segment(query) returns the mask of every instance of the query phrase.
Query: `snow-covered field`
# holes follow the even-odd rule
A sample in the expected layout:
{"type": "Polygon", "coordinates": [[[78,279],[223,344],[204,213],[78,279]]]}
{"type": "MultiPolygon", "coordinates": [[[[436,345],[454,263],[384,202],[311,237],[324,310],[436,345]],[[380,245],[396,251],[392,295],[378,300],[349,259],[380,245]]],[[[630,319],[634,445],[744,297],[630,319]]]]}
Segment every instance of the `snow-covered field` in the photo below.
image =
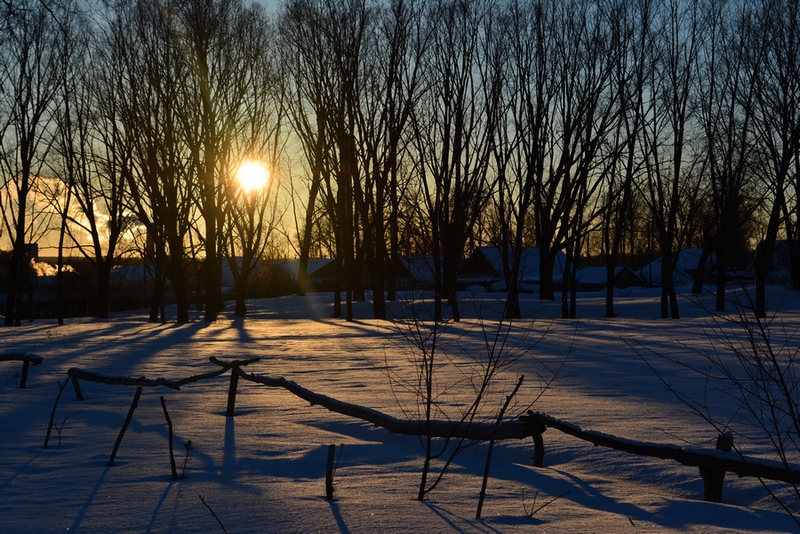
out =
{"type": "MultiPolygon", "coordinates": [[[[225,417],[229,375],[187,385],[178,392],[164,387],[145,389],[112,468],[107,463],[136,388],[81,381],[85,401],[78,402],[70,385],[65,387],[47,450],[43,445],[54,400],[70,366],[107,375],[178,379],[216,369],[209,359],[262,358],[246,371],[274,377],[282,376],[316,392],[400,417],[418,417],[418,406],[406,384],[414,382],[413,351],[407,335],[389,322],[371,320],[369,304],[357,303],[355,322],[331,319],[331,294],[254,301],[244,321],[226,312],[212,325],[196,320],[184,326],[147,324],[143,314],[122,314],[109,321],[69,320],[63,327],[50,320],[0,331],[0,353],[25,352],[43,355],[44,364],[31,368],[26,390],[17,389],[21,363],[0,362],[0,532],[223,532],[268,532],[791,532],[799,529],[756,480],[727,475],[722,504],[704,503],[698,468],[597,447],[551,429],[544,433],[544,468],[532,467],[533,440],[500,441],[495,447],[482,519],[474,519],[488,446],[480,443],[459,455],[441,484],[421,503],[416,498],[424,452],[417,437],[400,436],[307,403],[285,391],[240,380],[234,418],[225,417]],[[324,500],[327,445],[338,444],[334,501],[324,500]],[[163,395],[174,426],[178,481],[172,481],[165,419],[159,399],[163,395]]],[[[682,320],[660,320],[657,293],[626,291],[617,299],[617,319],[604,319],[602,295],[581,295],[578,320],[562,320],[556,303],[524,300],[523,311],[537,318],[516,323],[503,353],[520,356],[495,383],[487,398],[486,417],[496,414],[521,373],[527,377],[509,413],[520,413],[536,399],[533,409],[590,429],[632,439],[713,448],[717,433],[680,403],[647,365],[654,365],[676,391],[702,397],[706,383],[698,374],[672,365],[660,355],[701,362],[696,352],[714,345],[716,323],[702,307],[713,307],[713,297],[681,297],[682,320]],[[542,380],[557,372],[550,389],[542,393],[542,380]]],[[[469,379],[496,327],[492,311],[501,305],[492,294],[472,302],[466,294],[463,322],[449,326],[439,342],[446,364],[436,372],[444,410],[453,418],[468,400],[469,379]]],[[[797,347],[800,309],[799,295],[775,287],[769,309],[779,307],[773,329],[797,347]]],[[[736,445],[749,455],[771,457],[769,447],[755,434],[736,434],[736,445]]],[[[728,397],[715,392],[707,401],[720,418],[736,411],[728,397]]]]}

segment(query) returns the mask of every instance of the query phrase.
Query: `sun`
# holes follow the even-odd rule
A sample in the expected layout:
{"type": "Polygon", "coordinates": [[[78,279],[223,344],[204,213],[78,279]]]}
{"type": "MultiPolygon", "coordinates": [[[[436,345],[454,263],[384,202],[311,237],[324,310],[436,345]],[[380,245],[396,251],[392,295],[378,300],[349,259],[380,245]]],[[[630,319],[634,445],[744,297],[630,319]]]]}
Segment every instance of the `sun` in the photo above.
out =
{"type": "Polygon", "coordinates": [[[242,190],[246,193],[250,193],[264,188],[267,184],[269,180],[269,172],[265,166],[261,163],[256,161],[249,160],[242,163],[239,167],[236,176],[242,190]]]}

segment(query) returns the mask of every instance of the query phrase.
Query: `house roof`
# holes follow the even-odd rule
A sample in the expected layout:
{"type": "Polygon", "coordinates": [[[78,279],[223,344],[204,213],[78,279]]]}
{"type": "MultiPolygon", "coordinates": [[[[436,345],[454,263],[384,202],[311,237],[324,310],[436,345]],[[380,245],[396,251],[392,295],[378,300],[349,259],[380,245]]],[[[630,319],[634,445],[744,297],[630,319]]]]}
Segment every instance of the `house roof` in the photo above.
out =
{"type": "MultiPolygon", "coordinates": [[[[520,275],[518,279],[522,282],[538,282],[540,278],[540,249],[536,247],[524,247],[521,252],[520,275]]],[[[483,257],[491,272],[485,273],[499,280],[504,279],[503,258],[501,247],[477,247],[470,258],[474,266],[479,262],[472,258],[483,257]]],[[[560,280],[566,263],[566,255],[561,251],[557,251],[554,267],[554,281],[560,280]]],[[[508,263],[512,260],[513,249],[508,249],[508,263]]],[[[465,272],[465,276],[474,278],[477,273],[465,272]]]]}
{"type": "MultiPolygon", "coordinates": [[[[682,249],[678,255],[674,277],[675,282],[680,285],[684,285],[692,282],[693,278],[689,273],[696,271],[698,268],[703,249],[701,248],[682,249]]],[[[640,276],[648,282],[654,285],[659,285],[661,282],[661,276],[662,268],[661,259],[660,257],[655,260],[641,269],[640,276]]],[[[713,269],[715,262],[715,256],[713,252],[707,257],[705,268],[709,270],[713,269]]]]}
{"type": "MultiPolygon", "coordinates": [[[[579,270],[577,274],[577,282],[585,284],[606,284],[607,271],[606,267],[601,266],[599,267],[586,267],[579,270]]],[[[617,266],[614,270],[614,275],[615,277],[628,270],[634,276],[639,276],[636,272],[625,266],[617,266]]]]}
{"type": "Polygon", "coordinates": [[[413,280],[421,282],[434,282],[434,257],[430,255],[416,255],[414,256],[406,256],[398,258],[408,272],[413,280]]]}
{"type": "MultiPolygon", "coordinates": [[[[291,277],[294,281],[298,280],[300,261],[299,259],[283,259],[281,260],[274,260],[274,263],[281,266],[291,277]]],[[[307,274],[308,278],[314,278],[315,273],[335,260],[329,259],[309,259],[307,266],[307,274]]]]}

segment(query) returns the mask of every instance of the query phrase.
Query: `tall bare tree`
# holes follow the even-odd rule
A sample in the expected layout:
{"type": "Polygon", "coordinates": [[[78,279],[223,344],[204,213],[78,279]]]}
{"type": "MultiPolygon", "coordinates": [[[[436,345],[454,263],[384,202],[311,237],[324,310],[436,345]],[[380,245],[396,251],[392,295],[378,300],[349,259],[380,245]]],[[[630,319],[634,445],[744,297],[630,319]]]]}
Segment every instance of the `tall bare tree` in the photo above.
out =
{"type": "Polygon", "coordinates": [[[606,272],[606,317],[615,316],[614,307],[615,274],[626,230],[632,220],[636,178],[641,165],[641,148],[639,144],[640,134],[644,124],[644,82],[650,67],[647,53],[652,41],[653,0],[630,2],[623,0],[611,4],[612,17],[609,23],[615,37],[614,42],[618,49],[612,82],[619,90],[619,119],[617,123],[616,140],[611,144],[619,149],[615,162],[618,166],[618,172],[610,174],[606,187],[607,201],[604,218],[604,241],[606,272]]]}
{"type": "Polygon", "coordinates": [[[186,86],[184,111],[178,118],[182,126],[193,167],[197,173],[196,187],[198,208],[202,218],[201,240],[204,257],[205,293],[205,321],[214,321],[223,306],[221,291],[221,255],[224,239],[220,234],[225,215],[220,208],[224,201],[226,182],[229,178],[220,162],[233,160],[227,153],[236,144],[236,138],[246,127],[245,122],[254,118],[246,112],[253,89],[253,76],[260,63],[257,55],[265,51],[266,27],[258,22],[264,17],[263,9],[255,5],[247,7],[241,0],[182,0],[176,3],[177,24],[173,32],[174,39],[184,52],[189,76],[186,86]]]}
{"type": "Polygon", "coordinates": [[[60,163],[58,174],[66,188],[67,198],[72,200],[63,207],[64,218],[63,230],[77,249],[94,268],[96,275],[95,316],[107,318],[110,310],[110,274],[123,251],[120,247],[125,231],[130,229],[131,219],[127,182],[125,176],[131,165],[132,146],[123,126],[119,123],[120,89],[122,83],[123,67],[113,45],[114,38],[107,28],[96,26],[86,18],[76,18],[72,27],[75,34],[73,38],[80,46],[71,62],[65,64],[62,104],[55,113],[58,126],[58,148],[60,163]]]}
{"type": "MultiPolygon", "coordinates": [[[[385,7],[378,6],[372,23],[377,31],[368,33],[362,71],[359,77],[361,88],[356,123],[359,141],[359,156],[364,171],[360,183],[356,183],[354,191],[363,239],[362,243],[373,296],[374,318],[385,318],[384,290],[388,276],[391,281],[391,265],[397,262],[397,241],[398,225],[396,214],[399,208],[398,195],[399,168],[403,151],[403,135],[422,79],[419,58],[424,49],[425,30],[421,25],[421,2],[397,0],[385,7]]],[[[389,298],[394,298],[393,287],[389,298]]]]}
{"type": "Polygon", "coordinates": [[[499,138],[495,145],[495,162],[498,172],[498,185],[495,197],[500,231],[498,237],[502,255],[507,295],[505,314],[508,319],[521,317],[519,302],[519,281],[524,247],[536,244],[525,241],[534,199],[535,178],[544,172],[548,134],[551,117],[549,110],[555,97],[553,71],[549,66],[552,55],[552,41],[545,36],[550,18],[548,7],[541,2],[514,2],[506,3],[506,10],[501,16],[507,50],[508,83],[504,85],[502,94],[507,100],[507,108],[501,116],[502,126],[496,130],[499,138]]]}
{"type": "Polygon", "coordinates": [[[766,162],[764,181],[769,187],[772,197],[766,234],[756,253],[755,265],[756,281],[755,312],[758,318],[766,318],[766,283],[771,267],[773,250],[780,226],[786,212],[787,192],[792,175],[796,174],[800,147],[800,6],[790,1],[765,1],[758,3],[755,10],[747,18],[748,51],[748,75],[754,80],[753,124],[761,151],[760,157],[766,162]]]}
{"type": "MultiPolygon", "coordinates": [[[[306,179],[308,198],[301,221],[298,225],[300,267],[298,277],[299,292],[305,292],[308,258],[315,227],[322,211],[334,227],[339,227],[335,189],[332,185],[336,162],[336,140],[331,125],[336,119],[340,98],[335,63],[330,56],[332,51],[328,41],[331,32],[336,30],[319,31],[332,23],[328,14],[334,7],[330,2],[298,0],[286,3],[279,23],[282,39],[283,63],[287,65],[290,119],[295,134],[301,145],[308,175],[306,179]]],[[[341,313],[339,287],[334,293],[334,315],[338,317],[341,313]]],[[[336,237],[337,263],[340,263],[341,233],[337,232],[336,237]]]]}
{"type": "Polygon", "coordinates": [[[159,310],[163,313],[164,293],[164,273],[171,283],[177,309],[177,323],[189,322],[189,301],[186,271],[186,239],[192,223],[192,210],[196,192],[191,187],[194,172],[188,146],[180,132],[180,119],[186,111],[185,96],[189,89],[186,85],[191,76],[184,58],[184,50],[173,36],[178,23],[174,4],[154,5],[150,2],[138,1],[128,6],[121,6],[113,22],[114,42],[124,67],[123,84],[118,88],[120,96],[119,119],[126,127],[126,132],[135,143],[132,152],[132,165],[124,170],[130,193],[132,210],[146,229],[156,266],[156,277],[150,319],[157,322],[159,310]]]}
{"type": "Polygon", "coordinates": [[[5,320],[6,326],[20,326],[23,310],[23,290],[31,284],[27,245],[35,242],[36,217],[40,215],[31,203],[31,196],[42,174],[53,140],[51,124],[53,110],[57,103],[63,70],[60,66],[65,59],[59,41],[61,36],[57,18],[65,14],[57,7],[33,0],[12,3],[3,6],[5,34],[0,44],[0,83],[0,141],[2,145],[0,152],[0,190],[3,196],[1,206],[4,224],[13,244],[8,281],[5,320]]]}
{"type": "Polygon", "coordinates": [[[489,175],[493,144],[500,117],[500,93],[503,80],[501,67],[490,57],[489,37],[497,28],[491,2],[476,0],[461,2],[442,2],[433,4],[428,15],[433,31],[430,48],[424,59],[427,77],[424,83],[429,88],[412,114],[414,168],[425,203],[425,214],[430,222],[428,229],[434,268],[435,298],[435,320],[443,318],[442,302],[446,301],[451,308],[455,321],[460,318],[456,294],[458,268],[471,232],[488,201],[492,184],[489,175]]]}
{"type": "Polygon", "coordinates": [[[661,263],[661,318],[680,318],[675,287],[674,272],[677,259],[685,239],[683,223],[692,217],[685,211],[692,206],[689,201],[695,198],[700,184],[699,173],[690,167],[692,159],[686,155],[692,110],[690,106],[701,39],[701,22],[698,1],[666,0],[658,6],[653,29],[659,37],[650,50],[654,67],[645,85],[645,91],[653,96],[645,110],[647,119],[643,132],[643,139],[647,177],[645,197],[648,203],[658,237],[661,263]]]}
{"type": "Polygon", "coordinates": [[[260,10],[252,13],[240,27],[243,40],[248,43],[248,58],[243,58],[242,85],[248,89],[242,97],[242,112],[238,120],[239,126],[231,131],[225,149],[220,152],[220,176],[224,176],[224,201],[220,206],[223,216],[221,226],[222,247],[236,286],[236,316],[246,316],[246,298],[248,294],[249,280],[263,255],[277,220],[282,215],[277,208],[279,169],[279,162],[285,140],[282,131],[286,110],[285,94],[279,78],[280,73],[274,46],[267,40],[272,30],[260,10]],[[249,164],[266,173],[266,183],[248,185],[232,178],[243,171],[243,165],[249,164]]]}
{"type": "Polygon", "coordinates": [[[704,135],[713,214],[713,249],[715,253],[717,274],[716,311],[725,311],[726,302],[725,293],[729,268],[741,262],[746,249],[744,230],[753,217],[757,204],[749,196],[752,189],[754,137],[751,126],[755,85],[745,67],[747,44],[747,32],[742,7],[734,2],[710,2],[705,6],[704,17],[705,37],[701,57],[701,69],[698,80],[698,108],[704,135]]]}

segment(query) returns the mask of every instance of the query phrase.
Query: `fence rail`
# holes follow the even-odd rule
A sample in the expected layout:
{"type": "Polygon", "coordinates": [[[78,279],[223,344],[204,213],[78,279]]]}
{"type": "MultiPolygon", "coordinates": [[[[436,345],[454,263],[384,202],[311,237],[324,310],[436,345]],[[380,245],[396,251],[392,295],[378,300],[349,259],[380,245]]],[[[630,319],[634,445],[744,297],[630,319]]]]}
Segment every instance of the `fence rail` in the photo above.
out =
{"type": "MultiPolygon", "coordinates": [[[[425,435],[444,438],[460,438],[479,441],[533,437],[535,449],[534,465],[542,468],[544,455],[543,434],[548,427],[597,445],[637,455],[677,461],[685,465],[698,467],[704,483],[704,500],[721,503],[725,472],[733,472],[741,477],[748,476],[794,484],[800,483],[800,466],[776,461],[745,456],[738,451],[732,452],[732,438],[728,435],[719,436],[716,449],[706,449],[632,440],[596,431],[585,430],[574,424],[537,412],[529,411],[527,415],[502,423],[472,423],[449,421],[402,420],[370,408],[342,401],[310,390],[282,377],[275,378],[246,372],[241,368],[261,360],[257,357],[244,360],[224,361],[212,356],[209,361],[218,366],[216,370],[178,379],[107,376],[75,368],[68,371],[78,401],[85,400],[78,381],[83,380],[115,385],[137,386],[137,394],[129,412],[129,419],[135,410],[142,387],[166,387],[176,391],[186,384],[216,377],[231,372],[226,414],[230,417],[234,415],[237,386],[240,378],[269,387],[284,388],[299,398],[337,413],[366,421],[396,434],[425,435]]],[[[116,450],[127,425],[125,425],[117,438],[116,450]]]]}

